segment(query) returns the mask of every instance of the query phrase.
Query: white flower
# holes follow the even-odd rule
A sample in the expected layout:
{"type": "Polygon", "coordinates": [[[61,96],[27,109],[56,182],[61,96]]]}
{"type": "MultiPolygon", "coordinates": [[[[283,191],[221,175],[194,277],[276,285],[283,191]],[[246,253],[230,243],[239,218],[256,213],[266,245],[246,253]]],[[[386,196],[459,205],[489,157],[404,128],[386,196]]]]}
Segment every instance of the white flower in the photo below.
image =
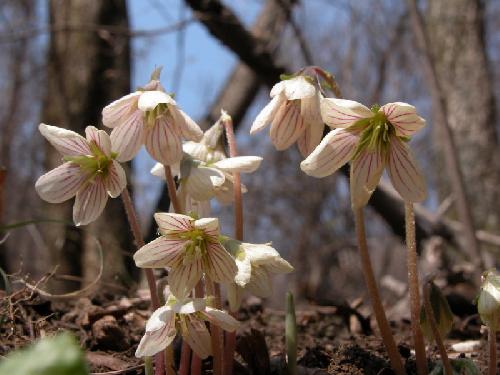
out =
{"type": "MultiPolygon", "coordinates": [[[[179,166],[174,166],[173,172],[180,177],[178,196],[184,212],[190,212],[189,208],[195,206],[199,209],[207,205],[199,202],[207,202],[214,197],[222,204],[228,204],[234,201],[234,187],[233,172],[251,173],[258,169],[262,161],[262,157],[252,156],[241,156],[227,159],[219,142],[223,130],[219,122],[206,131],[201,143],[187,142],[183,145],[184,155],[179,166]]],[[[165,173],[162,165],[158,163],[152,168],[151,173],[165,180],[165,173]]],[[[246,187],[242,184],[242,192],[246,192],[246,187]]],[[[202,217],[202,213],[195,210],[202,217]]]]}
{"type": "Polygon", "coordinates": [[[271,122],[270,134],[271,140],[277,150],[284,150],[290,147],[293,143],[297,142],[300,151],[303,156],[308,156],[319,143],[323,134],[324,124],[321,117],[320,108],[320,103],[321,95],[309,76],[299,75],[297,76],[277,83],[272,89],[270,95],[272,99],[270,103],[262,110],[255,120],[251,128],[250,133],[252,134],[264,128],[271,122]]]}
{"type": "Polygon", "coordinates": [[[482,321],[493,331],[500,331],[500,275],[496,275],[494,271],[488,271],[483,276],[483,283],[481,287],[481,290],[478,301],[478,311],[482,321]]]}
{"type": "Polygon", "coordinates": [[[240,241],[232,239],[225,239],[222,244],[226,249],[235,259],[238,271],[232,283],[227,284],[228,292],[228,298],[231,311],[237,311],[240,305],[243,294],[246,290],[256,296],[264,298],[268,297],[272,295],[272,282],[271,278],[273,274],[291,273],[295,269],[285,260],[280,255],[270,244],[258,244],[244,243],[240,241]]]}
{"type": "Polygon", "coordinates": [[[337,128],[326,135],[319,145],[301,164],[301,169],[309,175],[316,177],[324,177],[333,173],[347,162],[351,161],[351,198],[353,207],[362,207],[367,203],[373,191],[376,187],[385,168],[387,168],[389,176],[395,189],[399,192],[403,199],[410,202],[418,202],[425,199],[427,192],[423,175],[407,144],[410,137],[425,125],[425,120],[416,114],[415,107],[402,102],[389,103],[381,107],[375,106],[370,109],[359,103],[348,100],[327,98],[321,100],[321,108],[323,119],[327,125],[337,128]]]}
{"type": "Polygon", "coordinates": [[[136,352],[136,357],[151,356],[163,350],[171,344],[178,332],[180,332],[183,338],[191,348],[202,360],[212,354],[211,339],[205,323],[205,320],[227,331],[232,332],[238,328],[239,322],[235,319],[225,312],[208,306],[206,300],[201,298],[185,299],[178,301],[171,296],[166,305],[159,308],[155,311],[147,322],[145,335],[142,338],[136,352]]]}
{"type": "Polygon", "coordinates": [[[40,124],[39,129],[42,134],[63,156],[65,163],[40,177],[35,184],[35,188],[42,199],[51,203],[60,203],[77,196],[73,208],[73,219],[76,225],[86,225],[98,218],[106,205],[108,195],[114,198],[120,195],[126,185],[126,178],[124,170],[116,160],[117,156],[109,136],[105,131],[99,130],[92,126],[86,128],[86,139],[73,131],[44,124],[40,124]]]}
{"type": "Polygon", "coordinates": [[[166,94],[157,79],[152,79],[150,83],[142,89],[118,99],[104,108],[102,113],[104,125],[113,129],[111,137],[119,155],[119,161],[127,161],[132,159],[138,152],[142,144],[145,144],[147,150],[152,158],[165,165],[171,165],[180,161],[182,157],[182,138],[198,141],[202,138],[203,133],[199,127],[190,117],[177,107],[176,103],[170,95],[166,94]]]}
{"type": "Polygon", "coordinates": [[[205,273],[215,282],[228,282],[232,280],[237,270],[234,260],[221,245],[218,238],[219,234],[218,219],[214,218],[205,218],[197,220],[185,215],[170,213],[156,213],[154,217],[159,227],[160,237],[140,248],[133,256],[137,267],[148,268],[170,267],[168,282],[172,293],[179,297],[186,297],[205,273]]]}

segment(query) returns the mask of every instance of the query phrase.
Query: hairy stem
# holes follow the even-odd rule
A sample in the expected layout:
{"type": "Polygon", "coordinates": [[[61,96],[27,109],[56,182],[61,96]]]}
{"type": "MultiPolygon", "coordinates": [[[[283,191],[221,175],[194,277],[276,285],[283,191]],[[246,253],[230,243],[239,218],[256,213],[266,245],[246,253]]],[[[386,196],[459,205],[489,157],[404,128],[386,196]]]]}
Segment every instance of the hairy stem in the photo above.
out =
{"type": "MultiPolygon", "coordinates": [[[[220,327],[214,324],[210,324],[210,329],[212,342],[213,358],[213,373],[216,375],[222,375],[224,370],[224,348],[223,333],[220,327]]],[[[215,308],[221,309],[220,286],[211,280],[207,278],[206,282],[208,295],[213,295],[215,300],[215,308]]]]}
{"type": "Polygon", "coordinates": [[[385,346],[389,357],[392,368],[397,375],[405,375],[404,367],[396,345],[381,301],[373,271],[367,246],[364,222],[363,208],[354,208],[357,236],[362,268],[375,317],[385,346]]]}
{"type": "Polygon", "coordinates": [[[424,305],[424,309],[435,341],[438,348],[443,365],[445,375],[452,375],[453,373],[451,365],[448,357],[446,351],[442,338],[439,331],[437,323],[435,319],[433,309],[431,304],[430,295],[430,283],[426,282],[423,289],[424,297],[423,301],[424,305]]]}
{"type": "Polygon", "coordinates": [[[489,370],[488,375],[494,375],[498,373],[496,371],[497,367],[497,360],[496,335],[496,331],[489,327],[488,332],[489,354],[489,370]]]}
{"type": "MultiPolygon", "coordinates": [[[[242,202],[241,179],[239,173],[233,173],[234,183],[234,199],[235,197],[234,210],[235,238],[240,241],[243,241],[243,207],[242,202]]],[[[226,332],[226,346],[224,355],[225,369],[225,375],[232,375],[233,369],[233,361],[236,344],[236,332],[226,332]]],[[[228,143],[230,157],[234,157],[238,156],[237,145],[232,120],[230,116],[227,115],[222,118],[228,143]]],[[[231,312],[232,317],[236,317],[236,312],[231,312]]]]}
{"type": "Polygon", "coordinates": [[[408,285],[409,289],[410,299],[411,324],[415,351],[416,359],[417,371],[419,375],[427,375],[428,373],[424,341],[421,329],[419,324],[420,306],[420,299],[418,274],[415,227],[415,221],[413,207],[413,203],[409,202],[405,202],[405,216],[406,234],[407,256],[408,285]]]}
{"type": "MultiPolygon", "coordinates": [[[[129,192],[126,187],[121,194],[122,201],[124,206],[129,224],[137,249],[141,248],[145,244],[141,233],[139,221],[129,192]]],[[[153,310],[155,310],[160,307],[160,303],[153,270],[148,268],[144,269],[151,296],[151,302],[153,310]]],[[[163,375],[165,372],[164,356],[163,352],[160,352],[155,355],[155,375],[163,375]]]]}
{"type": "Polygon", "coordinates": [[[181,207],[179,202],[177,198],[176,189],[176,185],[171,171],[171,167],[167,165],[164,165],[164,169],[168,193],[170,200],[175,212],[178,213],[182,213],[181,207]]]}

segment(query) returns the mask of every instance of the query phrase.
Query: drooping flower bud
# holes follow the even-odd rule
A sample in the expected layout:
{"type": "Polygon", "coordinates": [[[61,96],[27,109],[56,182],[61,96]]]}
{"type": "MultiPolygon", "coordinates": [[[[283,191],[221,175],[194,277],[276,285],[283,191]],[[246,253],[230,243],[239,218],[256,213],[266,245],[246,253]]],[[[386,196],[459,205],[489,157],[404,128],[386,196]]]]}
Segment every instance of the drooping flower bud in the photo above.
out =
{"type": "MultiPolygon", "coordinates": [[[[453,320],[452,312],[446,299],[439,288],[432,282],[430,282],[430,302],[436,323],[441,337],[446,337],[452,328],[453,320]]],[[[433,335],[430,323],[426,314],[423,305],[420,312],[420,323],[423,335],[429,340],[433,340],[433,335]]]]}
{"type": "Polygon", "coordinates": [[[482,321],[490,329],[495,332],[500,330],[500,276],[495,273],[496,272],[492,270],[484,273],[482,278],[483,282],[478,300],[478,311],[482,321]]]}

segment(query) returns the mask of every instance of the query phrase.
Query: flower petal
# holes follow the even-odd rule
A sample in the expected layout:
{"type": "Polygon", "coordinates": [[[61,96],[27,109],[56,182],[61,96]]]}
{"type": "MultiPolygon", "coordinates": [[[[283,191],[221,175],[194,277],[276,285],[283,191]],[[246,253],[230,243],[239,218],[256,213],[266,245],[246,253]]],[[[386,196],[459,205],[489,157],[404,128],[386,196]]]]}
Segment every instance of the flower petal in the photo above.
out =
{"type": "Polygon", "coordinates": [[[212,165],[216,168],[226,172],[233,172],[251,173],[258,169],[263,159],[262,157],[254,156],[240,156],[236,157],[227,158],[216,162],[212,165]]]}
{"type": "Polygon", "coordinates": [[[300,165],[301,169],[307,174],[314,177],[324,177],[332,174],[350,160],[354,154],[359,139],[357,135],[344,129],[334,129],[327,134],[316,148],[300,165]]]}
{"type": "Polygon", "coordinates": [[[242,260],[240,255],[234,259],[237,266],[237,273],[234,278],[234,281],[238,286],[243,287],[250,281],[252,268],[251,266],[251,262],[248,256],[247,257],[246,253],[242,260]]]}
{"type": "Polygon", "coordinates": [[[202,314],[210,323],[220,327],[221,328],[226,331],[231,332],[235,331],[241,325],[238,321],[230,315],[224,311],[220,310],[207,306],[202,314]]]}
{"type": "Polygon", "coordinates": [[[351,176],[350,180],[351,186],[351,202],[354,208],[359,208],[365,206],[379,182],[385,166],[385,162],[380,152],[376,151],[371,151],[365,150],[354,160],[351,166],[351,176]]]}
{"type": "Polygon", "coordinates": [[[163,164],[159,163],[156,163],[150,171],[151,174],[164,180],[166,179],[165,174],[165,170],[163,164]]]}
{"type": "Polygon", "coordinates": [[[389,121],[395,128],[397,136],[402,136],[407,137],[412,135],[425,126],[425,120],[416,113],[415,107],[409,104],[401,102],[396,102],[394,103],[389,103],[381,107],[380,109],[385,115],[389,121]]]}
{"type": "Polygon", "coordinates": [[[137,267],[142,268],[157,268],[170,267],[178,263],[179,259],[183,256],[185,247],[188,241],[172,239],[169,239],[164,236],[160,236],[160,237],[143,246],[135,253],[133,257],[137,267]]]}
{"type": "Polygon", "coordinates": [[[209,243],[207,250],[206,267],[205,271],[207,274],[213,281],[221,283],[228,283],[233,281],[237,271],[237,267],[234,260],[228,252],[218,243],[209,243]]]}
{"type": "Polygon", "coordinates": [[[137,109],[137,103],[138,99],[142,92],[138,91],[127,95],[113,102],[105,107],[102,112],[102,122],[106,127],[113,128],[127,122],[128,117],[137,109]]]}
{"type": "Polygon", "coordinates": [[[118,154],[116,160],[123,162],[131,160],[137,153],[144,142],[144,135],[143,112],[137,110],[127,117],[126,121],[113,129],[110,135],[112,146],[112,150],[118,154]]]}
{"type": "Polygon", "coordinates": [[[91,155],[91,151],[85,138],[75,132],[65,129],[41,123],[39,126],[39,131],[50,143],[60,153],[65,156],[91,155]]]}
{"type": "Polygon", "coordinates": [[[213,168],[199,166],[191,168],[190,174],[185,183],[187,192],[194,200],[203,201],[213,198],[215,191],[215,187],[220,186],[224,183],[225,177],[223,173],[214,168],[213,168]]]}
{"type": "Polygon", "coordinates": [[[75,202],[73,208],[73,219],[76,226],[86,225],[97,219],[101,214],[105,207],[108,197],[104,183],[99,176],[92,181],[87,182],[82,189],[77,192],[75,202]]]}
{"type": "MultiPolygon", "coordinates": [[[[316,90],[315,86],[308,81],[304,76],[298,76],[281,82],[282,86],[281,92],[284,93],[288,100],[295,100],[307,98],[314,96],[316,94],[316,90]]],[[[273,95],[273,89],[270,94],[273,95]]]]}
{"type": "Polygon", "coordinates": [[[113,198],[118,197],[126,186],[127,185],[127,181],[125,172],[122,166],[114,159],[108,171],[108,175],[105,181],[107,193],[113,198]]]}
{"type": "Polygon", "coordinates": [[[154,218],[158,225],[161,233],[165,235],[182,232],[188,231],[194,228],[194,221],[195,221],[192,217],[185,215],[173,213],[155,213],[154,218]]]}
{"type": "Polygon", "coordinates": [[[233,311],[238,311],[238,310],[241,305],[241,303],[243,295],[243,288],[242,288],[234,283],[228,283],[230,284],[226,284],[227,294],[227,298],[229,303],[230,311],[235,312],[233,311]]]}
{"type": "Polygon", "coordinates": [[[172,116],[177,127],[181,133],[182,137],[188,140],[198,142],[202,140],[203,136],[203,132],[199,126],[197,125],[195,121],[190,118],[187,114],[174,105],[169,105],[169,109],[172,116]]]}
{"type": "Polygon", "coordinates": [[[206,358],[212,354],[211,338],[209,333],[204,322],[189,317],[186,321],[187,325],[187,332],[182,332],[183,339],[186,341],[196,355],[202,359],[206,358]]]}
{"type": "Polygon", "coordinates": [[[261,267],[253,267],[251,280],[245,287],[250,293],[254,295],[262,298],[266,298],[272,295],[272,284],[268,273],[265,268],[261,267]]]}
{"type": "Polygon", "coordinates": [[[176,313],[181,314],[190,314],[204,310],[205,310],[206,306],[206,302],[205,298],[190,298],[183,301],[178,302],[172,306],[172,310],[176,313]]]}
{"type": "Polygon", "coordinates": [[[78,165],[70,162],[66,162],[60,166],[48,172],[40,177],[35,184],[35,188],[40,197],[44,200],[50,203],[61,203],[75,196],[77,192],[85,181],[85,176],[78,165]]]}
{"type": "Polygon", "coordinates": [[[263,108],[254,121],[250,130],[250,134],[253,134],[265,128],[268,124],[272,122],[277,112],[280,107],[286,100],[285,95],[277,95],[263,108]]]}
{"type": "Polygon", "coordinates": [[[312,97],[301,100],[301,115],[306,125],[306,128],[304,132],[298,140],[298,146],[299,150],[304,157],[307,157],[321,141],[325,126],[321,117],[320,104],[321,97],[318,93],[312,97]]]}
{"type": "Polygon", "coordinates": [[[145,144],[148,152],[152,158],[164,165],[169,166],[178,162],[181,160],[183,155],[181,139],[180,135],[171,117],[169,116],[162,116],[157,118],[153,127],[151,128],[146,128],[145,144]]]}
{"type": "Polygon", "coordinates": [[[181,299],[187,297],[203,275],[203,265],[201,259],[197,259],[190,263],[185,265],[180,262],[170,270],[168,277],[168,284],[169,284],[171,293],[176,297],[181,299]]]}
{"type": "Polygon", "coordinates": [[[171,319],[175,318],[171,306],[161,306],[153,312],[151,316],[148,320],[146,324],[146,332],[150,332],[155,331],[162,328],[166,325],[171,324],[171,319]]]}
{"type": "Polygon", "coordinates": [[[87,126],[85,130],[86,136],[88,142],[94,142],[105,155],[109,157],[111,154],[111,143],[110,136],[104,130],[100,130],[93,126],[87,126]]]}
{"type": "Polygon", "coordinates": [[[426,198],[427,192],[425,180],[421,171],[408,146],[396,137],[392,135],[388,164],[388,170],[391,181],[394,187],[405,201],[414,202],[418,202],[422,201],[426,198]]]}
{"type": "Polygon", "coordinates": [[[175,328],[175,319],[170,319],[168,324],[157,330],[151,331],[150,332],[146,331],[140,342],[135,354],[136,357],[152,356],[157,353],[163,350],[170,345],[173,341],[175,337],[177,332],[175,328]]]}
{"type": "Polygon", "coordinates": [[[150,111],[156,108],[160,104],[175,104],[175,101],[171,97],[171,96],[166,93],[162,91],[154,90],[146,91],[142,92],[139,98],[138,103],[138,107],[142,112],[150,111]]]}
{"type": "Polygon", "coordinates": [[[194,226],[197,229],[203,230],[207,235],[211,235],[216,236],[219,234],[219,222],[217,218],[202,218],[195,221],[194,226]]]}
{"type": "Polygon", "coordinates": [[[269,245],[265,244],[254,244],[244,243],[245,252],[247,256],[250,260],[253,265],[261,266],[265,267],[268,272],[275,273],[288,273],[293,271],[294,269],[286,260],[282,258],[276,249],[269,245]]]}
{"type": "Polygon", "coordinates": [[[273,120],[270,131],[271,140],[277,150],[284,150],[291,146],[300,136],[305,129],[305,124],[300,113],[300,102],[288,101],[280,107],[273,120]]]}
{"type": "Polygon", "coordinates": [[[369,108],[357,102],[343,99],[327,98],[323,98],[321,101],[321,112],[323,120],[328,126],[338,128],[344,128],[352,125],[359,120],[372,117],[374,115],[369,108]]]}

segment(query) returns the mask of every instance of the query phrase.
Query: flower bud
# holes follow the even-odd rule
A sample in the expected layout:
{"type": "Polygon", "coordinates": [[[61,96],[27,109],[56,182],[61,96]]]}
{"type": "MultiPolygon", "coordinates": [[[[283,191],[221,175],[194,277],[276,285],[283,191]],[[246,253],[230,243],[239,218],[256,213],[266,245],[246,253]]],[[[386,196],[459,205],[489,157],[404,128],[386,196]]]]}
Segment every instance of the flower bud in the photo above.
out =
{"type": "MultiPolygon", "coordinates": [[[[443,337],[447,336],[451,329],[453,322],[453,318],[451,310],[445,297],[437,286],[432,282],[430,282],[430,291],[429,296],[430,302],[438,330],[442,338],[443,337]]],[[[434,335],[433,335],[430,323],[426,314],[423,305],[420,312],[420,323],[423,335],[430,341],[433,340],[434,335]]]]}
{"type": "Polygon", "coordinates": [[[488,271],[482,276],[483,282],[478,300],[478,311],[482,321],[490,329],[494,331],[500,331],[500,275],[498,275],[493,271],[488,271]]]}

